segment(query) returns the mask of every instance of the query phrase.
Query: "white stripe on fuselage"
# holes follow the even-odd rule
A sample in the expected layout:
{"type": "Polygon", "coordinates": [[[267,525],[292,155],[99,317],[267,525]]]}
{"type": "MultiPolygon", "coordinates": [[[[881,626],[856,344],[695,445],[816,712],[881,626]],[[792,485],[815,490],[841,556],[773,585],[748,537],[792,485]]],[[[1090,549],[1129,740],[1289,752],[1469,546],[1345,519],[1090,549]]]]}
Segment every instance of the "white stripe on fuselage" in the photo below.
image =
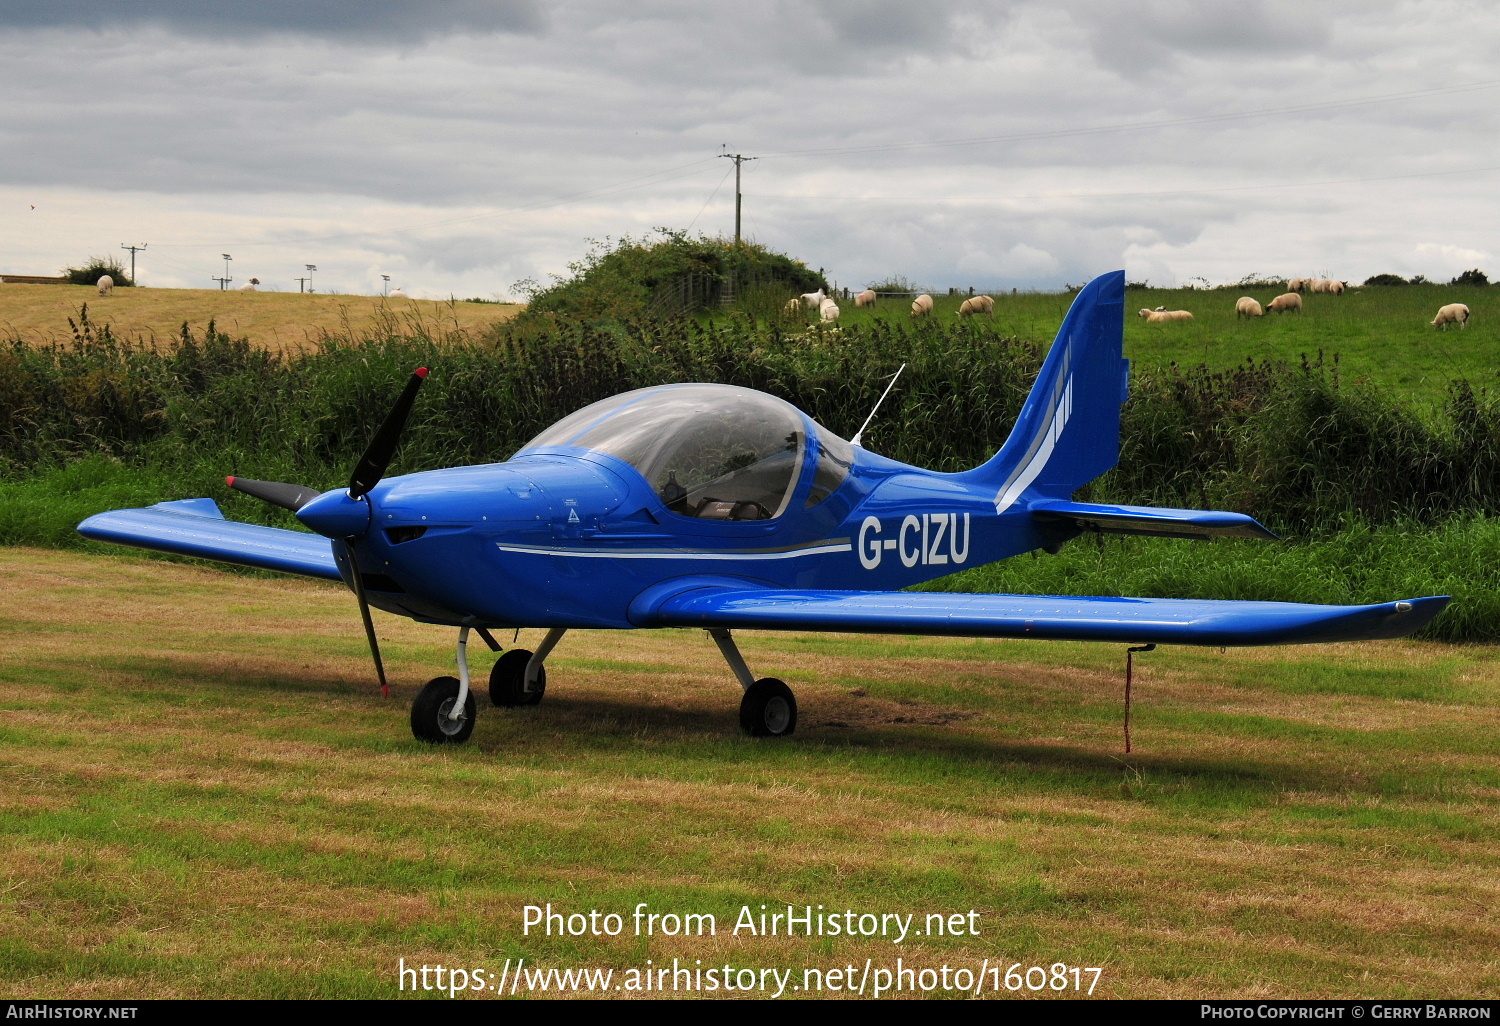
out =
{"type": "Polygon", "coordinates": [[[723,550],[713,551],[691,550],[610,550],[511,545],[497,542],[497,547],[501,552],[578,557],[583,558],[704,560],[767,560],[793,558],[802,556],[853,551],[852,543],[843,540],[783,551],[741,551],[723,550]]]}

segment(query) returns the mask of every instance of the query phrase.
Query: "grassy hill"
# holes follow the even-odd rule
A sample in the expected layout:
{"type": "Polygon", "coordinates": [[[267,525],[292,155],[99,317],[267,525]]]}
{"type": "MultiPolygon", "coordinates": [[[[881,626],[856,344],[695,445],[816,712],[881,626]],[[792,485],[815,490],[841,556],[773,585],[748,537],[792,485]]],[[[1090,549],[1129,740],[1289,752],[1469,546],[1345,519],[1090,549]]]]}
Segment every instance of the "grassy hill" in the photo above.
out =
{"type": "MultiPolygon", "coordinates": [[[[1466,379],[1475,385],[1496,385],[1500,371],[1500,287],[1409,286],[1357,288],[1341,296],[1304,296],[1304,313],[1237,321],[1234,310],[1236,300],[1247,293],[1265,304],[1277,294],[1271,290],[1232,291],[1175,289],[1130,290],[1126,297],[1125,355],[1141,366],[1195,365],[1205,363],[1215,370],[1233,368],[1249,358],[1300,363],[1302,353],[1314,358],[1320,349],[1330,362],[1336,353],[1346,381],[1363,381],[1402,394],[1442,397],[1454,379],[1466,379]],[[1434,329],[1429,325],[1439,307],[1452,301],[1468,304],[1473,314],[1467,329],[1434,329]],[[1196,317],[1192,324],[1147,324],[1136,315],[1139,308],[1187,309],[1196,317]]],[[[998,292],[994,320],[979,319],[1003,335],[1049,344],[1074,297],[1070,294],[1031,293],[1006,295],[998,292]]],[[[906,300],[887,300],[872,309],[856,310],[852,300],[840,300],[842,328],[911,317],[906,300]]],[[[962,298],[935,294],[934,318],[955,321],[962,298]]],[[[816,320],[810,312],[797,320],[816,320]]]]}
{"type": "Polygon", "coordinates": [[[185,321],[199,335],[211,319],[221,331],[271,349],[299,351],[324,333],[355,334],[389,323],[398,333],[439,335],[455,331],[476,332],[514,316],[522,308],[514,305],[326,294],[139,288],[119,289],[102,298],[93,286],[8,284],[0,284],[0,337],[42,341],[70,336],[68,318],[78,321],[80,308],[87,304],[89,319],[96,325],[108,324],[117,336],[176,339],[185,321]]]}

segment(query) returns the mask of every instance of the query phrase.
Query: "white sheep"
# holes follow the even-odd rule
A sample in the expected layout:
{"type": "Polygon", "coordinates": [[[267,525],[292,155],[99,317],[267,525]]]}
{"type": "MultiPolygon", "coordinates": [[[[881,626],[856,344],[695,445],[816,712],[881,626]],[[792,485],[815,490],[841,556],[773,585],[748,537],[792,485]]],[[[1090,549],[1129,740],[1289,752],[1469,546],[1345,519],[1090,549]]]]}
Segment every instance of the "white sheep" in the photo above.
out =
{"type": "Polygon", "coordinates": [[[1289,292],[1300,293],[1308,289],[1310,279],[1304,278],[1293,278],[1287,281],[1287,288],[1289,292]]]}
{"type": "Polygon", "coordinates": [[[1467,322],[1470,316],[1470,311],[1466,304],[1459,303],[1453,303],[1442,306],[1437,313],[1437,317],[1430,323],[1435,327],[1442,326],[1446,330],[1447,324],[1456,323],[1462,328],[1466,328],[1467,322]]]}
{"type": "Polygon", "coordinates": [[[97,282],[98,293],[101,297],[111,295],[114,285],[113,279],[108,273],[100,276],[97,282]]]}
{"type": "Polygon", "coordinates": [[[877,303],[877,295],[873,290],[867,289],[858,294],[855,298],[855,308],[872,307],[877,303]]]}
{"type": "Polygon", "coordinates": [[[1139,313],[1140,318],[1145,319],[1147,323],[1185,323],[1194,321],[1194,316],[1187,310],[1152,310],[1143,308],[1139,313]]]}
{"type": "Polygon", "coordinates": [[[409,298],[401,288],[397,287],[390,290],[389,294],[389,298],[398,298],[405,299],[409,298]]]}
{"type": "Polygon", "coordinates": [[[1300,314],[1303,308],[1302,297],[1294,292],[1288,292],[1272,300],[1266,307],[1267,312],[1273,312],[1280,313],[1294,311],[1300,314]]]}
{"type": "Polygon", "coordinates": [[[1247,318],[1264,316],[1264,311],[1260,303],[1252,297],[1242,297],[1237,301],[1235,309],[1237,319],[1243,317],[1247,318]]]}
{"type": "Polygon", "coordinates": [[[786,316],[795,316],[801,313],[804,309],[804,305],[800,297],[795,297],[788,300],[782,307],[782,313],[786,316]]]}
{"type": "Polygon", "coordinates": [[[840,315],[840,309],[832,299],[825,298],[819,306],[819,315],[822,323],[831,323],[837,321],[840,315]]]}
{"type": "Polygon", "coordinates": [[[821,287],[816,292],[801,295],[801,299],[804,305],[809,309],[819,309],[823,301],[828,298],[821,287]]]}
{"type": "Polygon", "coordinates": [[[963,318],[981,313],[985,313],[993,317],[994,303],[993,297],[981,295],[965,299],[959,308],[958,317],[963,318]]]}
{"type": "Polygon", "coordinates": [[[911,304],[911,314],[912,318],[926,316],[932,313],[933,309],[933,300],[930,294],[923,294],[916,297],[911,304]]]}
{"type": "Polygon", "coordinates": [[[252,292],[256,292],[260,282],[258,278],[251,278],[243,285],[239,287],[239,291],[252,292]]]}

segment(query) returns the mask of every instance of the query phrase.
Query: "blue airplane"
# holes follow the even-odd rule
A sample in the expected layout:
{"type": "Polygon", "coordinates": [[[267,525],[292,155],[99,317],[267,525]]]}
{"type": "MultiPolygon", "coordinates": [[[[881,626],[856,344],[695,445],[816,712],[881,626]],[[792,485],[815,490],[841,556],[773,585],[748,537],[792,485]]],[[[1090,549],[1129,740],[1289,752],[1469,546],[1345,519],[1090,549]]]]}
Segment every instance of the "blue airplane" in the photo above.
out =
{"type": "Polygon", "coordinates": [[[461,743],[469,737],[477,716],[465,649],[471,630],[499,651],[491,630],[546,628],[536,651],[506,650],[491,670],[488,693],[496,706],[536,705],[546,692],[545,660],[568,629],[706,628],[743,689],[739,723],[752,736],[791,735],[797,723],[796,697],[781,679],[754,677],[733,640],[734,629],[859,632],[1237,646],[1396,638],[1422,628],[1450,601],[1445,595],[1353,607],[1267,602],[916,592],[900,590],[959,570],[1038,550],[1050,552],[1086,532],[1204,539],[1276,536],[1245,514],[1074,502],[1074,491],[1116,465],[1129,366],[1123,358],[1124,272],[1097,277],[1077,295],[1007,441],[987,463],[961,473],[937,473],[894,461],[843,439],[787,402],[758,391],[720,384],[672,384],[634,390],[587,406],[546,429],[505,462],[384,477],[427,369],[417,369],[344,487],[329,491],[232,477],[229,486],[290,510],[315,534],[228,521],[211,498],[190,499],[94,515],[77,528],[88,538],[344,582],[356,595],[381,685],[387,684],[369,608],[456,628],[459,677],[439,676],[422,687],[410,708],[413,735],[431,743],[461,743]]]}

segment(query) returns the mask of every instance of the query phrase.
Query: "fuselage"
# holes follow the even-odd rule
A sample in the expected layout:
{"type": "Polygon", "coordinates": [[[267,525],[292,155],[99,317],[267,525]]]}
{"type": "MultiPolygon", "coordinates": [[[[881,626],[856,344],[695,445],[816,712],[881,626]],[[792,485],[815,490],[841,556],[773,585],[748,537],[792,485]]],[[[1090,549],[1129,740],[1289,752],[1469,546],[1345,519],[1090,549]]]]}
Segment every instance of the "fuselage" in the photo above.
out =
{"type": "MultiPolygon", "coordinates": [[[[676,470],[664,486],[649,481],[635,462],[584,444],[528,446],[507,462],[425,472],[385,479],[358,505],[340,493],[326,493],[303,512],[368,524],[353,542],[371,604],[427,622],[492,627],[631,628],[629,604],[647,588],[675,578],[710,574],[773,587],[891,591],[1050,544],[1022,501],[999,512],[994,483],[918,469],[849,445],[785,403],[800,423],[802,437],[764,461],[788,482],[778,510],[772,500],[740,504],[755,519],[714,519],[714,491],[734,488],[713,481],[701,486],[700,515],[691,515],[692,502],[679,496],[676,470]]],[[[347,581],[343,545],[333,545],[347,581]]],[[[755,471],[753,467],[721,476],[719,482],[755,471]]]]}

